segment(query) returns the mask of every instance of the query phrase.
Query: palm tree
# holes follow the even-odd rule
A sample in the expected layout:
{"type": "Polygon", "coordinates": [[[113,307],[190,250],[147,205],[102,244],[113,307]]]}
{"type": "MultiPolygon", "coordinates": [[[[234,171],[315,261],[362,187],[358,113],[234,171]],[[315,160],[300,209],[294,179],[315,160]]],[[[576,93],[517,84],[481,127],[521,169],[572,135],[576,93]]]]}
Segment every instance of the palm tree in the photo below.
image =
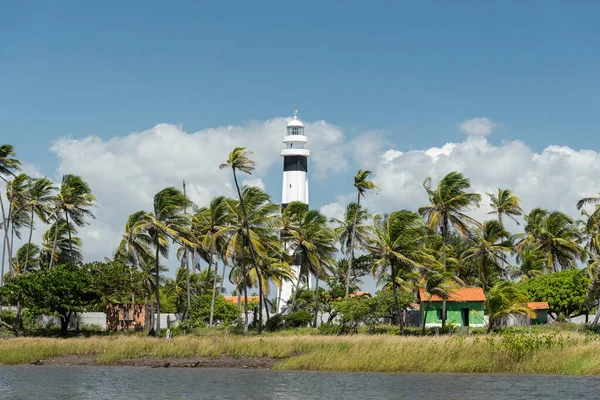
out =
{"type": "Polygon", "coordinates": [[[517,249],[521,250],[522,247],[531,245],[535,250],[543,254],[546,272],[576,268],[578,261],[584,262],[587,252],[579,244],[582,238],[581,233],[572,218],[561,212],[557,211],[550,212],[547,210],[539,208],[534,208],[529,214],[525,216],[525,233],[521,235],[522,239],[517,245],[517,249]]]}
{"type": "MultiPolygon", "coordinates": [[[[261,266],[266,264],[262,261],[274,253],[278,254],[282,251],[280,242],[277,235],[280,229],[279,206],[271,202],[268,194],[256,187],[243,187],[240,193],[242,201],[227,201],[231,221],[214,235],[217,240],[221,240],[223,235],[227,235],[229,239],[225,251],[225,259],[235,260],[241,271],[232,272],[233,276],[237,275],[237,282],[242,285],[246,304],[247,292],[247,286],[253,282],[250,274],[251,270],[246,268],[247,263],[251,261],[256,277],[262,276],[261,266]],[[247,254],[251,255],[249,261],[247,254]],[[243,210],[241,204],[245,204],[243,210]]],[[[264,298],[263,278],[254,281],[258,286],[260,299],[258,328],[260,333],[262,327],[262,302],[264,298]]]]}
{"type": "MultiPolygon", "coordinates": [[[[214,236],[229,224],[230,220],[228,204],[225,196],[217,196],[210,202],[209,206],[200,208],[195,214],[192,221],[192,234],[201,245],[203,249],[208,255],[208,276],[214,263],[213,286],[209,322],[209,326],[213,325],[214,303],[217,283],[218,271],[218,255],[222,253],[226,245],[227,238],[221,234],[218,239],[214,236]]],[[[209,282],[206,281],[204,290],[207,291],[209,282]]]]}
{"type": "MultiPolygon", "coordinates": [[[[143,270],[145,266],[154,262],[154,256],[151,248],[154,242],[152,238],[147,230],[147,226],[150,221],[148,213],[142,210],[134,213],[129,216],[124,228],[124,233],[115,254],[115,258],[124,262],[133,270],[143,270]]],[[[132,292],[132,303],[135,303],[135,298],[132,292]]]]}
{"type": "MultiPolygon", "coordinates": [[[[47,223],[51,211],[50,206],[53,200],[53,192],[57,189],[50,180],[46,178],[39,178],[33,180],[30,185],[26,201],[25,207],[30,213],[30,218],[29,225],[30,229],[28,241],[28,246],[31,246],[32,237],[34,226],[34,215],[37,215],[40,220],[44,223],[47,223]]],[[[29,252],[26,252],[25,266],[27,268],[29,252]]]]}
{"type": "MultiPolygon", "coordinates": [[[[251,175],[255,168],[256,163],[248,157],[251,153],[247,151],[245,147],[236,147],[229,155],[227,161],[220,165],[220,169],[231,168],[240,206],[242,211],[245,228],[247,237],[243,240],[246,242],[250,241],[250,234],[248,226],[247,214],[237,178],[236,171],[240,171],[251,175]]],[[[244,328],[244,334],[248,334],[248,309],[247,288],[244,284],[245,311],[244,328]]],[[[247,273],[245,262],[245,258],[243,255],[238,259],[242,262],[241,267],[243,276],[246,277],[247,273]]],[[[255,267],[257,264],[252,246],[249,246],[252,262],[255,267]]],[[[245,247],[245,245],[242,245],[242,252],[245,247]]],[[[262,319],[259,323],[261,328],[262,319]]]]}
{"type": "Polygon", "coordinates": [[[485,313],[489,318],[487,333],[491,332],[494,326],[498,324],[502,318],[511,314],[520,315],[526,315],[531,318],[535,318],[535,313],[526,306],[528,300],[527,296],[520,292],[512,281],[498,280],[492,287],[486,296],[485,309],[485,313]]]}
{"type": "MultiPolygon", "coordinates": [[[[354,179],[354,185],[357,190],[357,209],[360,210],[361,201],[361,197],[363,197],[367,191],[375,191],[379,189],[369,178],[372,172],[368,170],[359,170],[354,179]]],[[[348,275],[346,283],[346,288],[345,299],[347,299],[349,294],[350,275],[352,271],[352,263],[354,256],[356,229],[358,214],[356,211],[354,217],[353,226],[350,243],[350,249],[349,262],[348,275]]]]}
{"type": "MultiPolygon", "coordinates": [[[[8,144],[4,144],[0,146],[0,177],[4,182],[8,183],[8,176],[14,176],[14,171],[19,171],[22,163],[13,156],[15,156],[14,147],[8,144]]],[[[2,223],[2,228],[4,231],[2,258],[2,264],[0,276],[0,287],[3,283],[5,261],[6,255],[6,251],[9,245],[8,237],[9,223],[9,218],[7,217],[3,199],[0,194],[0,209],[2,213],[3,222],[2,223]]]]}
{"type": "MultiPolygon", "coordinates": [[[[594,211],[589,216],[588,221],[592,221],[592,223],[600,221],[600,207],[597,206],[600,205],[600,197],[586,197],[578,201],[577,205],[577,209],[580,210],[585,207],[589,205],[595,205],[594,211]]],[[[1,170],[0,173],[1,175],[1,170]]]]}
{"type": "Polygon", "coordinates": [[[42,236],[42,245],[40,257],[42,266],[48,267],[55,264],[79,264],[82,260],[82,256],[80,248],[81,244],[81,238],[74,236],[77,232],[75,228],[67,223],[64,219],[57,219],[42,236]]]}
{"type": "Polygon", "coordinates": [[[474,241],[474,246],[466,251],[463,260],[474,263],[478,267],[479,273],[479,283],[486,293],[491,287],[491,281],[499,275],[507,275],[504,266],[507,263],[506,254],[512,251],[512,242],[508,239],[509,235],[504,229],[501,222],[494,220],[484,221],[483,228],[475,228],[474,241]]]}
{"type": "MultiPolygon", "coordinates": [[[[12,253],[14,241],[14,236],[20,239],[21,235],[20,232],[22,228],[28,224],[27,212],[25,207],[31,180],[26,174],[20,174],[15,176],[13,180],[9,181],[6,185],[6,194],[9,206],[8,211],[7,223],[4,226],[8,229],[5,233],[5,238],[8,250],[8,255],[9,261],[12,257],[12,253]],[[8,232],[11,232],[10,241],[8,238],[8,232]]],[[[13,272],[11,268],[10,271],[12,276],[13,272]]]]}
{"type": "MultiPolygon", "coordinates": [[[[462,282],[452,273],[444,269],[428,269],[420,278],[418,285],[425,292],[421,292],[425,298],[421,298],[421,308],[423,305],[423,301],[426,301],[426,306],[422,322],[422,334],[425,335],[425,329],[428,312],[430,305],[432,296],[436,295],[442,298],[444,303],[450,295],[462,282]]],[[[444,315],[442,315],[442,321],[444,321],[444,315]]]]}
{"type": "MultiPolygon", "coordinates": [[[[481,226],[481,224],[464,213],[473,206],[478,206],[481,199],[480,194],[466,192],[470,187],[470,181],[458,172],[451,172],[442,179],[438,184],[437,188],[433,189],[431,178],[426,178],[423,184],[429,198],[431,205],[419,208],[419,212],[426,220],[429,226],[433,230],[439,230],[442,237],[442,264],[445,271],[446,269],[446,245],[450,229],[452,228],[459,234],[464,236],[470,234],[469,230],[471,226],[481,226]]],[[[446,315],[446,301],[444,300],[442,304],[442,326],[445,327],[446,315]]]]}
{"type": "Polygon", "coordinates": [[[490,199],[490,205],[493,210],[488,214],[496,214],[498,217],[498,222],[503,226],[503,215],[508,217],[519,225],[519,221],[515,217],[522,215],[524,212],[520,205],[520,200],[511,190],[507,189],[503,190],[499,188],[497,194],[493,194],[487,193],[490,199]]]}
{"type": "MultiPolygon", "coordinates": [[[[54,200],[54,207],[53,215],[55,220],[64,217],[67,225],[71,226],[70,219],[76,226],[80,227],[87,224],[86,217],[95,218],[90,208],[96,206],[96,200],[88,184],[80,177],[76,175],[68,174],[63,176],[62,181],[54,200]]],[[[51,268],[54,257],[50,257],[51,268]]],[[[69,237],[73,229],[68,229],[69,237]]],[[[53,248],[53,252],[56,245],[56,239],[53,248]]]]}
{"type": "Polygon", "coordinates": [[[12,258],[11,262],[15,275],[18,275],[27,272],[31,271],[36,270],[40,267],[40,248],[35,244],[25,244],[17,250],[14,258],[12,258]]]}
{"type": "Polygon", "coordinates": [[[399,210],[387,216],[376,215],[374,219],[374,234],[367,246],[373,260],[372,271],[374,276],[378,276],[382,282],[387,280],[392,287],[397,315],[397,323],[402,326],[401,312],[398,297],[398,288],[407,288],[406,281],[402,278],[408,276],[412,271],[425,269],[435,261],[426,251],[424,245],[427,236],[427,229],[423,221],[418,214],[407,210],[399,210]],[[386,272],[389,267],[390,273],[386,272]]]}
{"type": "Polygon", "coordinates": [[[191,215],[184,212],[186,208],[191,207],[193,203],[180,191],[173,187],[168,187],[158,192],[154,197],[153,208],[153,214],[147,214],[143,219],[143,225],[141,229],[147,232],[152,239],[155,250],[155,266],[154,270],[155,274],[155,280],[154,284],[155,288],[156,312],[157,317],[155,335],[160,331],[160,255],[168,259],[170,244],[171,241],[177,241],[189,246],[195,245],[187,239],[187,230],[191,224],[191,215]]]}

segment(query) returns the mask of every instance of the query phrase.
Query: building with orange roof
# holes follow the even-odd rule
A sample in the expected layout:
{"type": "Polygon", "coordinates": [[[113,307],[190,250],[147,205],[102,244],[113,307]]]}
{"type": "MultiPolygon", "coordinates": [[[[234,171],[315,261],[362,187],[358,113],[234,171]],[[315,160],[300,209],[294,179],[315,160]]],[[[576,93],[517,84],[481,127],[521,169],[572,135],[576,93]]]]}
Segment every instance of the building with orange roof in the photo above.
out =
{"type": "MultiPolygon", "coordinates": [[[[451,293],[446,300],[446,325],[452,324],[459,326],[482,327],[485,325],[483,317],[486,298],[482,288],[458,288],[451,293]]],[[[442,306],[443,300],[440,296],[432,295],[421,289],[419,293],[421,324],[424,319],[426,327],[442,327],[442,306]]]]}
{"type": "Polygon", "coordinates": [[[536,325],[537,324],[548,324],[548,316],[549,306],[548,302],[530,302],[526,304],[528,308],[535,312],[536,316],[535,318],[530,319],[530,324],[536,325]]]}

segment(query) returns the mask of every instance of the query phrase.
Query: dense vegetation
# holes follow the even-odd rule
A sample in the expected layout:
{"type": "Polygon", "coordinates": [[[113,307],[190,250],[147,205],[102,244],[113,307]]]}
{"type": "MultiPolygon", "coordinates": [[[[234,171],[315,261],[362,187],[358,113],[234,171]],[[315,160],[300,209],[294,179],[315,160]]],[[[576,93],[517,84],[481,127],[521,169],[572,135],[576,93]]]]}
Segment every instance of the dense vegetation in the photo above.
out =
{"type": "Polygon", "coordinates": [[[1,201],[2,266],[0,277],[2,302],[18,307],[14,325],[3,321],[18,335],[23,332],[22,310],[60,315],[65,325],[71,313],[101,308],[110,302],[147,302],[159,313],[166,311],[180,311],[187,320],[201,324],[237,324],[236,308],[221,297],[226,279],[234,286],[244,310],[241,328],[248,333],[252,308],[255,312],[254,325],[260,334],[264,318],[270,330],[318,324],[318,318],[325,310],[331,317],[324,328],[336,333],[352,333],[365,324],[372,332],[381,317],[389,317],[403,331],[406,312],[419,288],[443,298],[442,320],[445,325],[445,300],[453,290],[464,285],[482,287],[488,299],[485,312],[490,318],[490,328],[508,313],[529,314],[526,301],[548,301],[555,318],[568,318],[595,308],[598,302],[598,269],[600,257],[600,198],[584,198],[576,206],[583,214],[578,222],[562,212],[537,208],[524,212],[512,190],[502,189],[487,195],[493,216],[488,221],[476,221],[468,212],[485,201],[480,194],[471,192],[469,179],[454,171],[435,183],[428,177],[423,184],[429,203],[415,211],[400,210],[384,215],[371,215],[362,203],[364,197],[379,190],[371,178],[371,171],[360,170],[354,179],[357,201],[349,204],[342,219],[328,220],[323,214],[300,203],[291,203],[282,211],[261,188],[238,185],[239,174],[251,174],[256,166],[246,148],[235,148],[220,167],[231,171],[236,198],[218,196],[206,205],[197,205],[175,186],[158,191],[148,209],[133,212],[124,223],[123,236],[116,249],[107,249],[106,261],[82,264],[82,243],[77,230],[94,218],[95,197],[82,176],[64,175],[59,183],[19,173],[21,165],[11,145],[0,145],[0,177],[7,186],[1,201]],[[376,278],[381,290],[371,298],[354,296],[367,273],[376,278]],[[164,262],[174,251],[181,265],[174,278],[164,278],[164,262]],[[280,299],[271,291],[289,280],[295,286],[291,299],[280,299]],[[505,224],[509,219],[523,226],[523,232],[509,232],[505,224]],[[32,241],[34,229],[45,229],[40,244],[32,241]],[[259,304],[248,302],[248,291],[258,292],[259,304]],[[286,315],[273,315],[281,303],[288,309],[286,315]],[[314,290],[305,289],[310,276],[315,278],[314,290]],[[15,237],[26,243],[15,250],[15,237]],[[293,273],[292,265],[298,266],[299,275],[293,273]]]}

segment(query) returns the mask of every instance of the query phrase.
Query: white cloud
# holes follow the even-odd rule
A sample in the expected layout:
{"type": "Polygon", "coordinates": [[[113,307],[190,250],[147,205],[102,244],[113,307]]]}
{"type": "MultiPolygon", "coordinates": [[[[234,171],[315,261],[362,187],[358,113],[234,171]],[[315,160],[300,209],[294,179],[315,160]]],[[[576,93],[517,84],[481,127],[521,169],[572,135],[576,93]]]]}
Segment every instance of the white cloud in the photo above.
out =
{"type": "MultiPolygon", "coordinates": [[[[80,235],[84,243],[84,252],[87,260],[101,259],[111,253],[119,241],[127,216],[140,209],[151,211],[153,194],[167,186],[181,187],[184,178],[188,196],[199,205],[207,204],[216,195],[234,195],[231,183],[231,171],[219,169],[219,165],[226,160],[228,153],[236,146],[245,146],[253,152],[252,159],[257,162],[257,168],[253,176],[240,176],[242,183],[264,188],[263,178],[271,165],[281,163],[280,150],[288,118],[277,118],[269,121],[248,123],[241,126],[226,126],[187,134],[180,125],[160,124],[147,130],[105,140],[95,136],[80,139],[60,138],[50,147],[59,159],[56,181],[62,174],[71,173],[81,175],[90,185],[98,200],[98,206],[94,212],[97,216],[90,226],[80,229],[80,235]]],[[[341,129],[324,121],[305,124],[311,150],[311,166],[316,177],[325,178],[328,173],[343,171],[347,166],[343,147],[344,137],[341,129]]]]}
{"type": "Polygon", "coordinates": [[[464,121],[459,125],[459,129],[466,134],[470,136],[486,136],[490,134],[497,125],[491,120],[486,117],[476,118],[464,121]]]}

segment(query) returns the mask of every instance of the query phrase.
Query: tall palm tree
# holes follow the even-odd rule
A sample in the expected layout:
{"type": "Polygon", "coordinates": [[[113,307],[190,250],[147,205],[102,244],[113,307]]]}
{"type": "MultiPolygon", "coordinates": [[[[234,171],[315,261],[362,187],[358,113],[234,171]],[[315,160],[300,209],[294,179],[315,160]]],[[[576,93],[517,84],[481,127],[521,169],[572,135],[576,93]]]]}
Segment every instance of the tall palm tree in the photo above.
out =
{"type": "Polygon", "coordinates": [[[50,227],[42,236],[42,245],[40,257],[41,263],[45,268],[55,264],[79,264],[82,260],[82,254],[80,248],[82,240],[78,237],[74,236],[77,232],[76,228],[67,223],[64,219],[58,219],[50,227]]]}
{"type": "Polygon", "coordinates": [[[520,224],[516,217],[521,216],[524,212],[520,205],[520,199],[514,194],[512,190],[498,188],[497,194],[487,193],[490,199],[490,205],[494,211],[488,213],[497,215],[499,224],[503,225],[503,215],[508,217],[519,225],[520,224]]]}
{"type": "Polygon", "coordinates": [[[143,226],[140,228],[147,232],[152,239],[155,250],[155,280],[154,284],[155,288],[156,313],[157,317],[155,335],[160,331],[160,257],[168,258],[170,245],[171,241],[179,242],[189,246],[194,246],[194,243],[189,241],[187,231],[191,224],[191,215],[184,212],[186,208],[192,207],[193,203],[180,191],[174,187],[168,187],[158,192],[154,197],[153,206],[153,214],[147,214],[143,219],[143,226]]]}
{"type": "MultiPolygon", "coordinates": [[[[38,178],[32,180],[28,193],[25,207],[30,213],[29,225],[30,229],[28,240],[28,246],[31,246],[32,237],[34,226],[34,216],[36,215],[43,223],[47,223],[51,212],[51,206],[53,199],[53,192],[57,189],[50,180],[46,178],[38,178]]],[[[25,267],[27,267],[30,253],[26,252],[25,267]]]]}
{"type": "Polygon", "coordinates": [[[580,210],[585,207],[589,205],[595,205],[594,211],[590,214],[588,220],[592,220],[592,223],[600,221],[600,207],[597,206],[600,205],[600,196],[598,197],[589,197],[583,198],[577,202],[577,209],[580,210]]]}
{"type": "MultiPolygon", "coordinates": [[[[470,188],[470,181],[458,172],[451,172],[444,177],[438,184],[436,188],[432,188],[432,181],[430,177],[426,178],[423,184],[430,201],[431,205],[419,208],[419,213],[424,217],[431,229],[439,231],[442,237],[442,264],[445,271],[447,265],[446,255],[446,246],[450,229],[453,228],[459,235],[470,235],[469,229],[473,226],[482,226],[477,221],[465,214],[467,210],[474,206],[478,207],[482,197],[476,193],[470,193],[466,191],[470,188]]],[[[445,326],[446,316],[446,299],[442,304],[442,326],[445,326]]]]}
{"type": "Polygon", "coordinates": [[[539,208],[535,208],[529,214],[525,216],[525,233],[521,235],[522,239],[517,245],[517,249],[521,250],[522,247],[531,245],[537,251],[543,254],[545,267],[547,272],[576,268],[578,261],[584,262],[587,252],[579,244],[582,238],[581,232],[579,230],[573,219],[560,211],[555,211],[551,212],[547,210],[539,208]]]}
{"type": "Polygon", "coordinates": [[[474,246],[467,250],[463,259],[465,261],[473,262],[478,267],[479,273],[479,281],[480,285],[484,290],[487,293],[491,287],[491,282],[499,275],[507,275],[504,267],[507,263],[506,254],[512,251],[512,243],[509,239],[509,234],[504,229],[500,221],[490,220],[483,223],[483,228],[475,228],[474,241],[474,246]]]}
{"type": "MultiPolygon", "coordinates": [[[[0,177],[4,182],[8,183],[8,177],[14,176],[14,171],[19,171],[22,163],[13,156],[15,156],[14,147],[8,144],[4,144],[0,146],[0,177]]],[[[4,202],[0,194],[0,209],[2,213],[2,228],[4,231],[4,235],[2,249],[2,264],[0,278],[0,286],[3,285],[3,280],[6,254],[9,244],[8,236],[9,226],[9,220],[5,209],[4,202]]]]}
{"type": "MultiPolygon", "coordinates": [[[[200,208],[195,214],[192,221],[192,234],[197,240],[204,250],[208,255],[208,276],[214,263],[213,285],[209,323],[211,327],[213,323],[214,305],[218,274],[218,259],[226,245],[227,241],[226,236],[220,235],[217,239],[216,234],[227,226],[230,221],[229,209],[225,196],[217,196],[210,202],[209,206],[200,208]]],[[[209,282],[206,281],[204,290],[207,291],[209,282]]]]}
{"type": "MultiPolygon", "coordinates": [[[[6,184],[6,194],[9,206],[8,211],[7,223],[4,225],[7,229],[5,233],[5,240],[7,241],[8,255],[9,261],[12,257],[12,253],[14,241],[14,237],[21,238],[21,229],[29,223],[25,206],[31,181],[30,177],[22,173],[15,177],[6,184]],[[10,240],[7,238],[10,230],[10,240]]],[[[12,276],[13,272],[11,268],[10,271],[12,276]]]]}
{"type": "MultiPolygon", "coordinates": [[[[150,221],[148,213],[142,210],[133,213],[129,216],[124,228],[124,233],[115,253],[115,258],[121,260],[133,270],[143,270],[146,265],[154,263],[154,256],[152,253],[153,240],[147,230],[147,226],[150,221]]],[[[132,303],[135,303],[135,297],[132,292],[132,303]]]]}
{"type": "MultiPolygon", "coordinates": [[[[231,169],[240,205],[243,215],[246,234],[246,242],[250,241],[250,235],[248,226],[247,215],[245,207],[237,177],[237,171],[252,175],[256,165],[255,161],[251,160],[249,156],[251,153],[247,151],[245,147],[236,147],[229,155],[227,161],[220,165],[220,169],[230,168],[231,169]]],[[[244,329],[244,334],[248,334],[248,308],[247,289],[244,285],[245,310],[244,329]]],[[[245,263],[245,256],[240,257],[241,263],[242,274],[245,278],[247,275],[247,269],[245,263]]],[[[252,261],[255,267],[257,264],[252,246],[249,246],[252,261]]],[[[258,322],[262,325],[262,320],[258,322]]],[[[245,247],[243,244],[242,249],[245,247]]]]}
{"type": "MultiPolygon", "coordinates": [[[[262,260],[274,253],[282,253],[281,245],[277,235],[280,228],[279,206],[271,202],[268,194],[256,187],[243,187],[240,193],[242,201],[227,201],[231,221],[215,234],[215,239],[220,240],[224,234],[229,238],[225,252],[226,259],[234,260],[239,269],[237,282],[242,285],[246,304],[247,292],[247,286],[253,282],[250,273],[254,268],[255,276],[260,277],[262,273],[261,268],[265,264],[262,260]],[[252,265],[251,269],[245,268],[249,261],[252,265]],[[245,204],[243,209],[240,205],[245,204]]],[[[260,332],[262,328],[262,303],[264,296],[263,279],[255,279],[258,286],[260,302],[258,327],[260,332]]]]}
{"type": "MultiPolygon", "coordinates": [[[[94,213],[89,209],[96,205],[96,200],[88,184],[80,177],[76,175],[69,174],[62,176],[62,181],[54,200],[54,207],[53,214],[55,221],[62,217],[70,227],[72,223],[79,227],[83,226],[87,224],[86,217],[95,218],[94,213]]],[[[69,237],[73,229],[68,229],[69,237]]],[[[51,267],[54,257],[50,257],[51,267]]],[[[57,245],[55,243],[53,248],[57,245]]]]}
{"type": "MultiPolygon", "coordinates": [[[[354,179],[354,185],[357,190],[357,207],[359,211],[361,207],[361,199],[367,191],[375,191],[379,189],[369,178],[372,172],[368,170],[359,170],[354,179]]],[[[356,233],[356,227],[358,215],[358,211],[354,215],[353,227],[350,244],[349,266],[348,271],[348,275],[346,283],[346,289],[345,298],[348,299],[349,293],[350,275],[352,271],[352,264],[354,256],[354,248],[356,233]]]]}
{"type": "Polygon", "coordinates": [[[401,312],[398,299],[398,288],[408,288],[403,278],[408,276],[412,272],[430,267],[435,261],[427,252],[424,246],[427,235],[427,229],[423,221],[418,214],[407,210],[400,210],[385,216],[378,215],[374,216],[374,233],[367,246],[373,260],[372,271],[373,275],[379,277],[380,281],[384,281],[392,287],[398,324],[402,325],[401,312]],[[389,270],[389,274],[385,271],[389,270]]]}

